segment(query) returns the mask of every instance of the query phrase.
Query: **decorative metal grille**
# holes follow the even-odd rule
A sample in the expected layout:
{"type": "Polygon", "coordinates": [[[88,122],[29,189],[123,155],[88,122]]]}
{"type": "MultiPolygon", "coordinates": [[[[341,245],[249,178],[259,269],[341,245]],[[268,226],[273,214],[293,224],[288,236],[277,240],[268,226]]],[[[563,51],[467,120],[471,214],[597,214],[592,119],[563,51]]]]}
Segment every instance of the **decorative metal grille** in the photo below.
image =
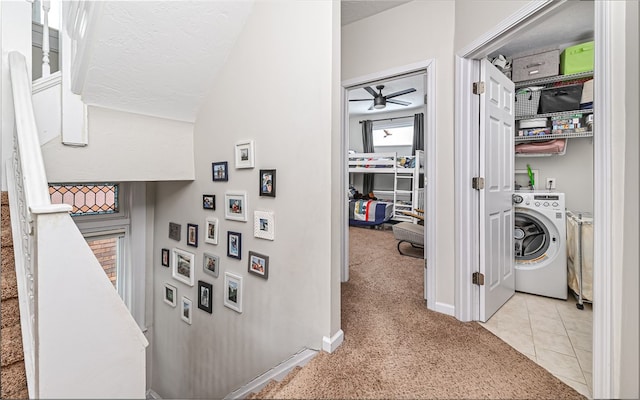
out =
{"type": "Polygon", "coordinates": [[[115,213],[119,211],[118,197],[119,191],[119,184],[114,184],[105,183],[103,184],[49,184],[49,190],[52,204],[68,204],[72,206],[72,216],[94,215],[115,213]]]}

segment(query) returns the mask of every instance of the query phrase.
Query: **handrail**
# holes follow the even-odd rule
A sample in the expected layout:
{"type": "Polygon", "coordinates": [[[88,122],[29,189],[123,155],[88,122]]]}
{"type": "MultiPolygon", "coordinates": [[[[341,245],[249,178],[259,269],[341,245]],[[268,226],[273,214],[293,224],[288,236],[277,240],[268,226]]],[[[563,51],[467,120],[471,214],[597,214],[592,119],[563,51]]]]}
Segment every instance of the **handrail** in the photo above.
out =
{"type": "Polygon", "coordinates": [[[18,287],[27,386],[30,398],[130,398],[145,397],[145,349],[148,343],[138,326],[104,273],[98,261],[70,216],[71,206],[64,204],[51,204],[31,98],[31,90],[25,57],[16,51],[8,54],[15,113],[15,120],[13,158],[7,161],[7,184],[9,192],[16,272],[18,287]]]}

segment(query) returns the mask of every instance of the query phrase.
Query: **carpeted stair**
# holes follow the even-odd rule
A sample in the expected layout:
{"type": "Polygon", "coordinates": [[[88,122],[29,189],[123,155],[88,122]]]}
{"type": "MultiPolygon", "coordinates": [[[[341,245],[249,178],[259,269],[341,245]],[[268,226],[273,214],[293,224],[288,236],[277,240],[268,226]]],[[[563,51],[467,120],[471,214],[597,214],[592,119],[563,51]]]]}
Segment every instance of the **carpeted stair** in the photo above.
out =
{"type": "Polygon", "coordinates": [[[0,271],[1,283],[1,297],[0,304],[1,314],[0,343],[1,347],[0,358],[0,399],[28,399],[28,394],[25,371],[17,287],[16,275],[14,261],[13,244],[7,191],[1,193],[1,258],[2,262],[0,271]]]}

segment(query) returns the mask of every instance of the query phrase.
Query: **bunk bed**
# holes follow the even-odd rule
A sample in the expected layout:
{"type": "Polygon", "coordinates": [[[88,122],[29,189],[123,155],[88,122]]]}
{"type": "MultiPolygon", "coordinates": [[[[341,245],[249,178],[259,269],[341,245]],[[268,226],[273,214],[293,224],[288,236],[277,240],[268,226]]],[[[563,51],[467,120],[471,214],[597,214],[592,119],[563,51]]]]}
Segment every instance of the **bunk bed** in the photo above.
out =
{"type": "MultiPolygon", "coordinates": [[[[390,220],[417,223],[418,219],[410,214],[417,208],[422,210],[424,206],[421,174],[424,174],[424,151],[418,149],[414,156],[398,156],[396,152],[372,153],[350,153],[348,163],[351,182],[356,174],[362,174],[371,173],[392,176],[393,188],[388,190],[373,190],[378,204],[375,204],[375,215],[382,217],[371,219],[367,225],[376,225],[390,220]],[[409,182],[403,185],[399,182],[409,182]],[[384,212],[377,207],[384,208],[384,212]]],[[[350,225],[362,225],[362,217],[356,214],[360,210],[362,215],[363,206],[362,201],[372,201],[370,200],[362,200],[350,199],[349,215],[350,213],[350,225]]],[[[374,204],[368,203],[368,215],[371,217],[374,204]]]]}

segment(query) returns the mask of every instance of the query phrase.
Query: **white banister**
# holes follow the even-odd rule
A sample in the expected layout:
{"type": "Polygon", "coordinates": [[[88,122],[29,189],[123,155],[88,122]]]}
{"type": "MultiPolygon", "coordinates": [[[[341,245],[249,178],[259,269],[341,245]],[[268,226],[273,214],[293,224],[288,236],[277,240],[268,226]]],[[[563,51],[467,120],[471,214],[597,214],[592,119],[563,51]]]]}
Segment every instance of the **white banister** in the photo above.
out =
{"type": "Polygon", "coordinates": [[[145,350],[148,342],[115,290],[69,214],[72,206],[51,204],[33,109],[30,85],[25,57],[16,51],[8,54],[15,115],[13,158],[7,161],[7,181],[20,309],[26,375],[29,398],[145,398],[145,350]]]}
{"type": "Polygon", "coordinates": [[[49,36],[49,13],[51,6],[50,1],[46,0],[42,1],[43,17],[43,27],[42,50],[43,54],[42,67],[42,77],[46,77],[50,75],[50,62],[49,55],[50,51],[49,36]]]}

